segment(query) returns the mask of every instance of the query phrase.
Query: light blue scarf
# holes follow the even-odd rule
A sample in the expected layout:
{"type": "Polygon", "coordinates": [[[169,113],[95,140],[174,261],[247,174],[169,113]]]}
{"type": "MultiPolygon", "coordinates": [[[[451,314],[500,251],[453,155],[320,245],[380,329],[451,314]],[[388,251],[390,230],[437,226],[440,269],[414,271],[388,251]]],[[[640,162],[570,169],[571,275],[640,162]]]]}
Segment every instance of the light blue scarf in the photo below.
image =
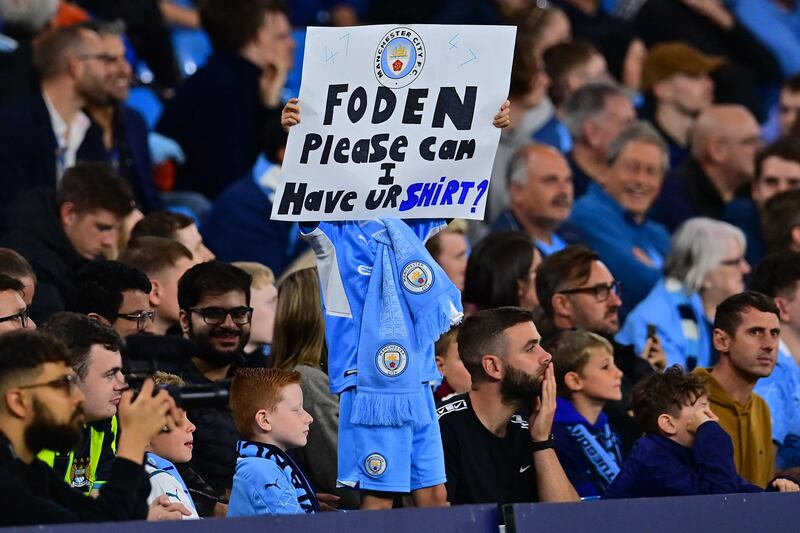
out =
{"type": "Polygon", "coordinates": [[[376,243],[374,260],[364,306],[357,356],[358,379],[351,418],[353,424],[384,426],[398,426],[411,422],[423,427],[433,421],[425,402],[422,374],[434,357],[434,344],[441,334],[447,331],[463,317],[459,291],[430,255],[419,238],[403,221],[394,219],[381,219],[386,229],[372,234],[376,243]]]}

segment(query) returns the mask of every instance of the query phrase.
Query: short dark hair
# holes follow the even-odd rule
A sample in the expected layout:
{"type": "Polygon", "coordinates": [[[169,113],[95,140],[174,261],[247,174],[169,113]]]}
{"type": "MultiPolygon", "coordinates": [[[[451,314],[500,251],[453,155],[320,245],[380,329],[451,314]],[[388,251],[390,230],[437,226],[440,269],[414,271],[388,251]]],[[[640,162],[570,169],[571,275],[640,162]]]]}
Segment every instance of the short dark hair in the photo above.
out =
{"type": "Polygon", "coordinates": [[[765,202],[762,212],[762,234],[769,252],[774,252],[790,248],[793,241],[792,235],[794,228],[800,226],[800,190],[788,190],[776,194],[765,202]]]}
{"type": "Polygon", "coordinates": [[[70,358],[66,346],[60,341],[48,333],[38,330],[20,329],[7,332],[0,336],[0,392],[4,392],[11,386],[24,385],[19,381],[33,374],[39,374],[41,365],[49,362],[70,364],[70,358]]]}
{"type": "Polygon", "coordinates": [[[631,406],[637,421],[648,433],[659,433],[658,419],[661,414],[668,414],[676,417],[684,406],[692,405],[698,398],[708,394],[705,378],[699,374],[691,373],[687,374],[680,365],[673,365],[661,373],[657,372],[652,374],[637,384],[633,390],[631,406]]]}
{"type": "Polygon", "coordinates": [[[789,297],[789,293],[793,293],[800,281],[800,252],[789,250],[785,250],[768,255],[758,264],[751,277],[750,289],[764,294],[773,298],[779,296],[789,297]]]}
{"type": "Polygon", "coordinates": [[[219,295],[234,291],[240,291],[245,294],[247,306],[249,305],[250,297],[251,276],[242,269],[224,262],[215,260],[195,265],[180,278],[178,285],[178,299],[180,310],[186,310],[195,307],[202,297],[209,294],[219,295]]]}
{"type": "Polygon", "coordinates": [[[51,79],[67,71],[68,60],[79,54],[84,48],[83,40],[85,32],[92,31],[87,27],[79,25],[72,25],[45,31],[40,37],[34,40],[33,51],[34,64],[41,80],[51,79]]]}
{"type": "Polygon", "coordinates": [[[64,173],[57,191],[57,203],[59,207],[68,202],[73,203],[76,207],[77,212],[82,214],[101,209],[106,210],[121,218],[126,216],[132,212],[135,206],[132,192],[126,181],[117,174],[113,170],[108,164],[99,162],[79,162],[74,166],[67,169],[64,173]]]}
{"type": "Polygon", "coordinates": [[[551,81],[548,94],[555,107],[559,107],[565,102],[569,95],[569,89],[567,83],[567,78],[572,71],[586,64],[595,55],[599,54],[598,50],[589,42],[580,39],[556,44],[544,51],[543,56],[545,69],[551,81]]]}
{"type": "Polygon", "coordinates": [[[120,351],[120,337],[112,328],[82,314],[65,311],[54,314],[41,328],[63,342],[68,349],[70,357],[70,364],[80,378],[84,378],[88,371],[88,355],[93,345],[100,345],[111,351],[120,351]]]}
{"type": "Polygon", "coordinates": [[[448,351],[452,343],[457,341],[457,337],[460,326],[457,325],[452,327],[449,331],[443,333],[435,343],[434,348],[435,356],[438,357],[445,358],[448,351]]]}
{"type": "Polygon", "coordinates": [[[792,244],[792,233],[796,227],[800,225],[800,190],[781,191],[765,202],[761,215],[761,233],[764,237],[764,242],[767,246],[767,251],[774,252],[790,248],[792,244]]]}
{"type": "Polygon", "coordinates": [[[729,297],[717,306],[713,327],[722,330],[733,337],[742,322],[742,315],[752,309],[768,313],[772,313],[779,317],[779,311],[773,299],[761,293],[750,290],[729,297]]]}
{"type": "Polygon", "coordinates": [[[537,58],[532,38],[524,32],[518,31],[513,55],[512,66],[508,95],[513,98],[520,98],[530,93],[534,86],[542,68],[537,58]]]}
{"type": "Polygon", "coordinates": [[[167,211],[157,211],[148,214],[136,223],[131,232],[130,238],[132,240],[147,236],[158,237],[175,240],[177,235],[176,232],[181,229],[188,227],[195,223],[194,219],[184,214],[167,211]]]}
{"type": "Polygon", "coordinates": [[[485,309],[506,306],[516,306],[520,305],[518,281],[527,279],[534,256],[534,245],[530,236],[522,232],[502,232],[491,234],[480,241],[470,253],[466,270],[463,297],[464,301],[485,309]]]}
{"type": "Polygon", "coordinates": [[[140,270],[123,264],[117,261],[103,260],[96,260],[88,263],[79,270],[66,294],[65,301],[65,310],[86,314],[95,313],[112,323],[117,320],[117,314],[123,301],[123,292],[137,290],[148,294],[152,291],[152,286],[147,276],[140,270]]]}
{"type": "Polygon", "coordinates": [[[597,253],[582,245],[571,245],[560,251],[546,257],[537,269],[536,284],[536,291],[539,303],[546,317],[552,321],[553,315],[552,298],[559,290],[563,290],[569,282],[582,283],[590,277],[592,264],[601,259],[597,253]]]}
{"type": "Polygon", "coordinates": [[[506,343],[504,331],[520,323],[533,322],[533,313],[529,310],[517,307],[500,307],[481,311],[467,317],[462,323],[458,331],[457,339],[460,358],[471,376],[473,383],[485,381],[487,377],[483,369],[481,361],[486,354],[504,355],[506,343]]]}
{"type": "Polygon", "coordinates": [[[781,88],[794,93],[800,92],[800,74],[796,74],[786,79],[785,79],[781,85],[781,88]]]}
{"type": "Polygon", "coordinates": [[[201,25],[208,35],[213,47],[217,51],[239,52],[247,43],[255,37],[267,13],[289,13],[283,0],[206,0],[201,4],[200,11],[201,25]]]}
{"type": "Polygon", "coordinates": [[[764,162],[770,157],[774,157],[800,164],[800,138],[793,135],[788,135],[768,145],[760,150],[757,154],[755,160],[755,180],[761,179],[763,166],[764,162]]]}
{"type": "Polygon", "coordinates": [[[172,239],[158,237],[147,236],[130,240],[125,250],[117,257],[120,262],[130,267],[137,268],[149,276],[152,276],[161,271],[172,266],[181,258],[192,260],[194,255],[182,244],[172,239]]]}
{"type": "Polygon", "coordinates": [[[31,266],[25,258],[13,249],[0,247],[0,273],[19,280],[26,277],[30,277],[36,284],[37,280],[35,272],[31,266]]]}
{"type": "Polygon", "coordinates": [[[7,275],[0,273],[0,292],[4,292],[10,290],[18,292],[22,292],[24,290],[24,286],[22,282],[17,279],[7,275]]]}

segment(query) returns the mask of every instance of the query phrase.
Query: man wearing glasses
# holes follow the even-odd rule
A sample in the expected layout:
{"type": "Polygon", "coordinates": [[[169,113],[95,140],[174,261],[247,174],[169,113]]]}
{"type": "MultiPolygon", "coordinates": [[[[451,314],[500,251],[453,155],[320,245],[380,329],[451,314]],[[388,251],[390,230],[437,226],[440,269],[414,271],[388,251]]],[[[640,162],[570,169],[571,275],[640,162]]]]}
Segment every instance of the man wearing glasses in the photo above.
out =
{"type": "Polygon", "coordinates": [[[76,385],[76,375],[69,365],[70,357],[65,346],[47,334],[31,331],[15,331],[0,335],[0,499],[3,503],[0,526],[87,521],[105,521],[143,519],[177,519],[188,512],[180,505],[157,501],[148,509],[146,501],[150,486],[142,464],[146,445],[165,427],[171,431],[182,418],[169,394],[165,390],[154,396],[151,380],[145,383],[134,401],[132,392],[127,392],[120,398],[120,423],[123,430],[119,441],[117,458],[112,466],[108,482],[97,498],[89,498],[67,486],[61,478],[35,457],[42,449],[49,448],[67,452],[79,442],[84,421],[83,407],[84,395],[76,385]]]}
{"type": "Polygon", "coordinates": [[[78,157],[83,160],[108,162],[131,185],[137,204],[141,210],[148,212],[162,207],[153,179],[152,165],[148,144],[148,134],[146,122],[139,112],[123,103],[127,100],[131,83],[132,69],[127,59],[124,41],[124,23],[118,21],[112,22],[93,22],[88,26],[96,30],[102,41],[105,50],[95,57],[107,67],[100,94],[92,94],[85,111],[90,118],[91,124],[78,151],[78,157]]]}
{"type": "MultiPolygon", "coordinates": [[[[211,261],[193,266],[180,279],[178,285],[178,299],[180,310],[180,324],[184,337],[193,341],[197,346],[196,356],[181,367],[166,369],[182,376],[188,384],[209,384],[222,381],[232,376],[236,368],[244,366],[265,366],[266,360],[258,353],[252,361],[245,358],[244,349],[249,339],[252,314],[250,303],[251,276],[239,268],[220,261],[211,261]]],[[[236,443],[239,438],[230,409],[207,408],[188,411],[188,417],[196,424],[193,458],[188,465],[207,481],[220,497],[230,490],[236,462],[236,443]]]]}
{"type": "Polygon", "coordinates": [[[28,328],[35,329],[36,325],[33,320],[29,318],[28,312],[28,308],[22,297],[24,286],[22,282],[0,273],[0,335],[4,332],[28,328]]]}
{"type": "Polygon", "coordinates": [[[615,343],[614,336],[620,328],[619,311],[622,304],[622,287],[596,253],[581,245],[573,245],[546,258],[538,267],[536,279],[536,290],[545,318],[542,322],[543,345],[547,348],[560,331],[572,328],[580,328],[602,336],[610,342],[613,348],[614,362],[623,372],[622,387],[623,397],[621,401],[608,403],[605,409],[613,428],[622,436],[626,451],[641,434],[641,430],[626,413],[629,409],[633,385],[650,375],[666,358],[658,339],[651,339],[645,346],[641,356],[634,351],[632,346],[615,343]]]}
{"type": "Polygon", "coordinates": [[[78,273],[66,297],[66,310],[84,314],[112,327],[123,338],[136,333],[154,333],[155,311],[151,309],[150,296],[152,286],[147,276],[137,268],[127,266],[117,261],[93,261],[85,265],[78,273]]]}

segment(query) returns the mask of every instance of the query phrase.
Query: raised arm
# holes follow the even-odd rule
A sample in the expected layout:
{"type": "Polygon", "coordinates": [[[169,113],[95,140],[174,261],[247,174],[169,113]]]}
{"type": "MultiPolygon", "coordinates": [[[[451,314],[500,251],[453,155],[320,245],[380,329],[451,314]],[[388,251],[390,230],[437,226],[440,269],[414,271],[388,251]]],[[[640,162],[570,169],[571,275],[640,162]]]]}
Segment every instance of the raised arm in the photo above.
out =
{"type": "MultiPolygon", "coordinates": [[[[555,449],[550,448],[533,451],[533,463],[536,475],[537,490],[540,502],[561,502],[578,501],[579,497],[569,480],[556,454],[555,449]]],[[[541,399],[538,400],[530,420],[530,433],[534,444],[544,442],[550,439],[554,415],[556,407],[556,383],[552,361],[548,366],[542,386],[541,399]]]]}

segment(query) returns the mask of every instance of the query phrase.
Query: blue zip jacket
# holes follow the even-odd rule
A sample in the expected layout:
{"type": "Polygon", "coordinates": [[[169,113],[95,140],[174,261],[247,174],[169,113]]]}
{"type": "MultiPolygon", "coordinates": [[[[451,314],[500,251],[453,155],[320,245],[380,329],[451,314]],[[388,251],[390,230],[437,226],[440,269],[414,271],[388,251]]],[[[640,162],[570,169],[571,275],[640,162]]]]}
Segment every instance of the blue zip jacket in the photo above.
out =
{"type": "Polygon", "coordinates": [[[227,516],[246,516],[288,514],[311,514],[319,511],[319,505],[310,483],[300,468],[285,452],[273,445],[242,440],[237,443],[238,456],[227,516]]]}

